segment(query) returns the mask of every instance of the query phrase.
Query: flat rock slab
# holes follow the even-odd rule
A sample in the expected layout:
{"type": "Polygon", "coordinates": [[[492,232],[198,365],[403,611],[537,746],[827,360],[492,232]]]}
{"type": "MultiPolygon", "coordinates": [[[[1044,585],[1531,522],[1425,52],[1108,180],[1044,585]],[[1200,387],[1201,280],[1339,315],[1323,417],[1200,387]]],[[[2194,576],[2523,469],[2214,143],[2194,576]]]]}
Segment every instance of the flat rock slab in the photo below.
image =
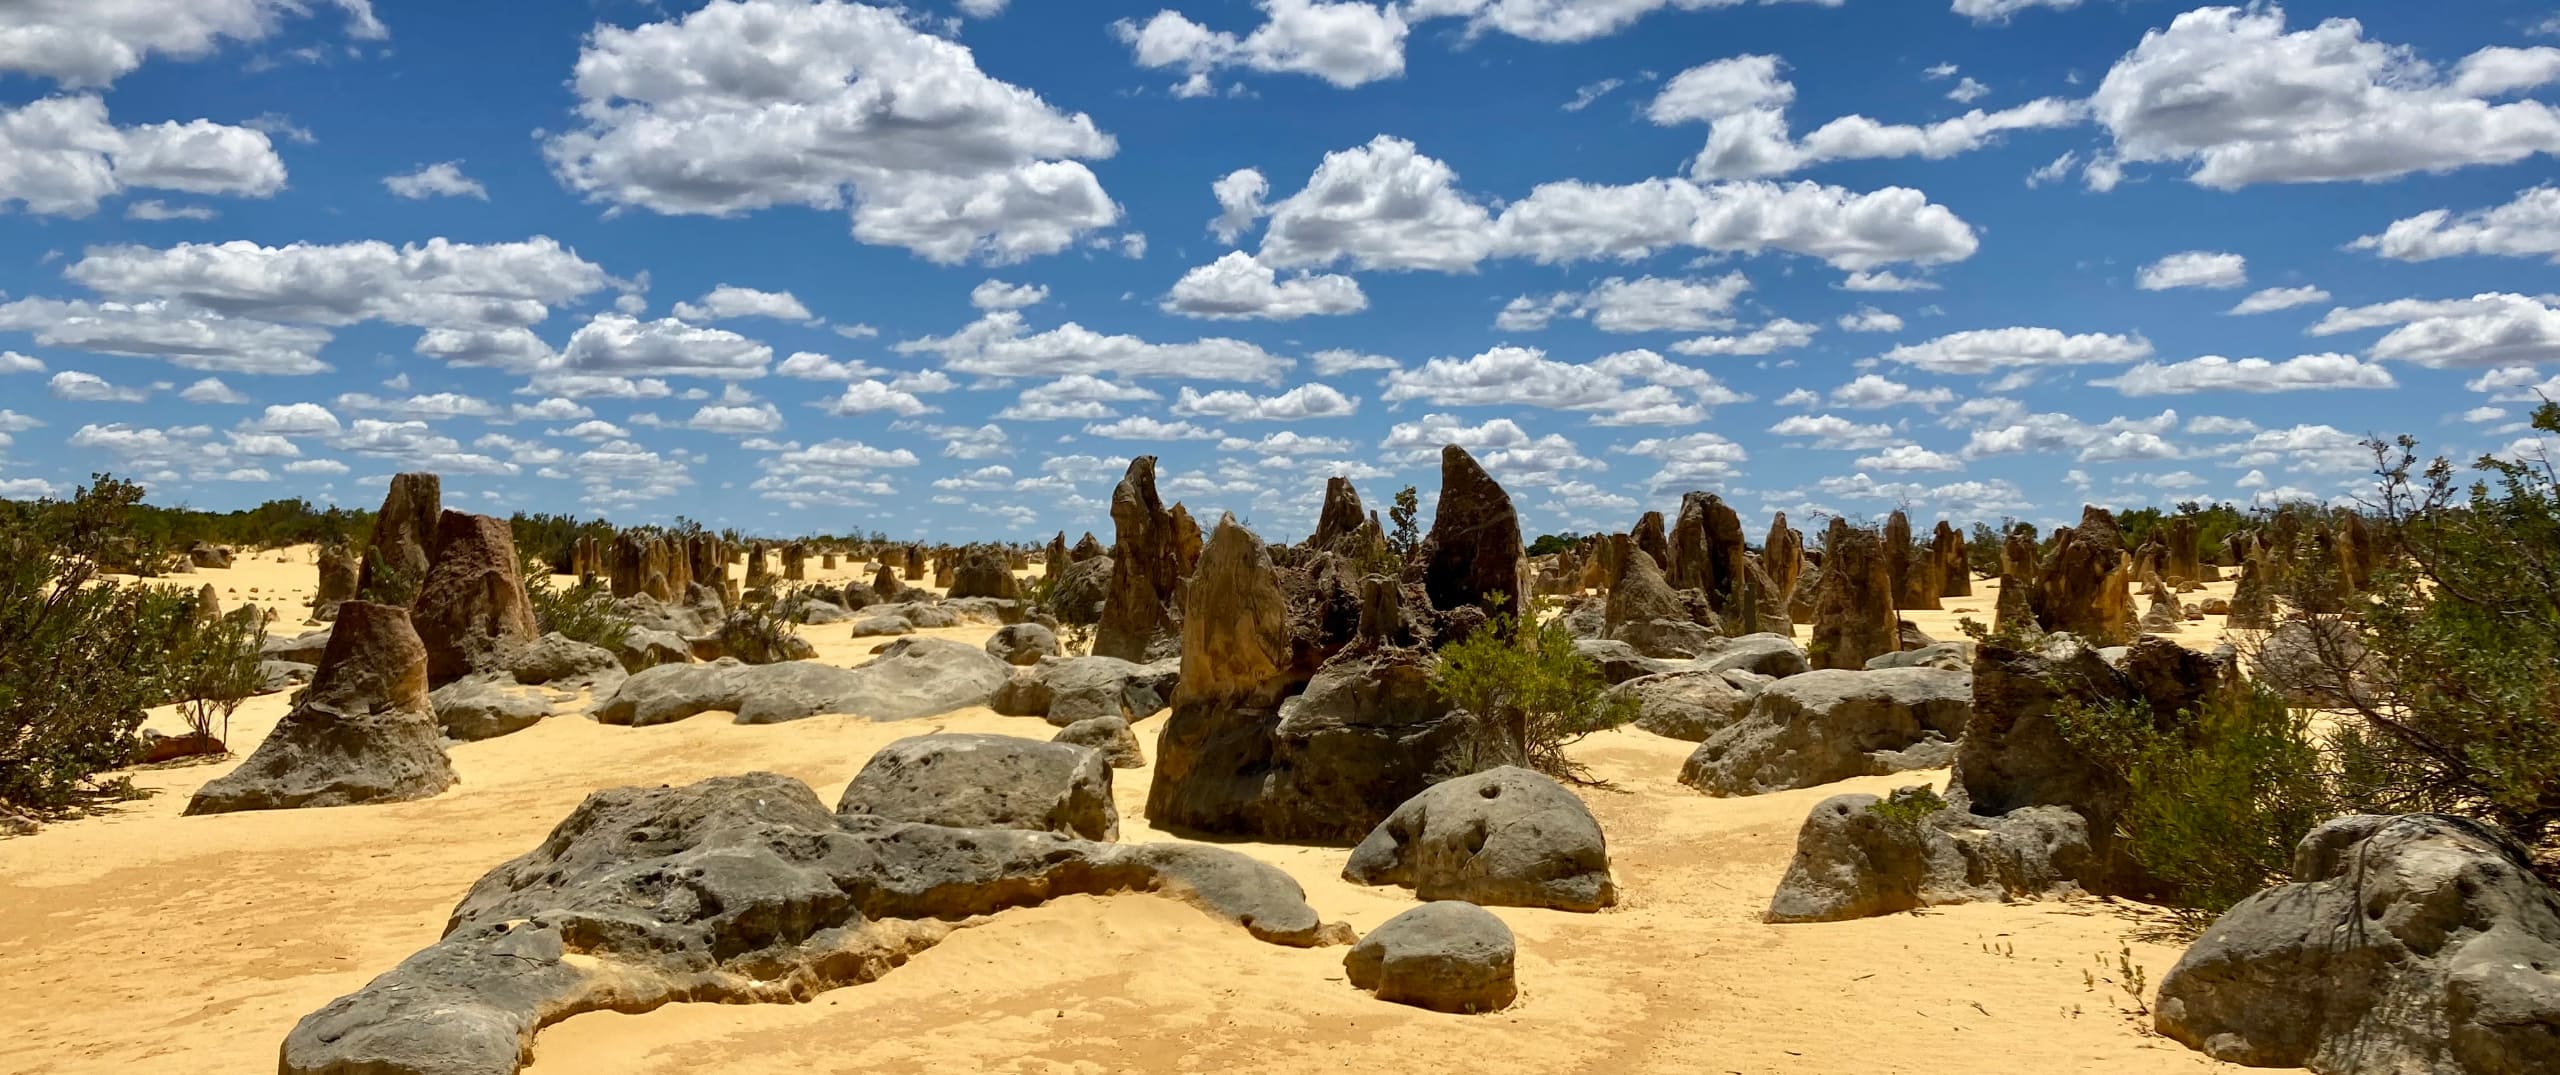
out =
{"type": "Polygon", "coordinates": [[[1287,874],[1232,851],[1195,845],[1116,845],[1019,830],[949,828],[830,813],[806,784],[771,773],[752,773],[676,787],[614,789],[593,793],[535,849],[485,875],[457,905],[440,941],[299,1021],[284,1040],[278,1070],[285,1074],[512,1075],[529,1059],[538,1028],[588,1011],[644,1012],[674,1001],[795,1003],[826,989],[874,980],[947,935],[958,921],[1067,895],[1151,892],[1179,899],[1270,943],[1306,947],[1349,942],[1348,926],[1323,923],[1287,874]]]}
{"type": "Polygon", "coordinates": [[[595,711],[600,723],[639,726],[669,723],[712,711],[734,712],[741,724],[775,723],[831,713],[856,715],[883,721],[914,719],[985,703],[1006,680],[1009,667],[972,645],[941,639],[904,639],[887,647],[877,659],[851,670],[804,660],[752,666],[726,659],[714,663],[662,666],[634,675],[595,711]]]}

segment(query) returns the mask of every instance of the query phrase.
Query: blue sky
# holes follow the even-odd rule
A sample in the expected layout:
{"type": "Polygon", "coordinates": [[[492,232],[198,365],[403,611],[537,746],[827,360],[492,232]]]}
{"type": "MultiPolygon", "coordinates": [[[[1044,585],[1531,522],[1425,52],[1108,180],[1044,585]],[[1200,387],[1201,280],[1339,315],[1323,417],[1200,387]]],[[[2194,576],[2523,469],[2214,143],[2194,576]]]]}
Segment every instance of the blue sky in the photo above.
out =
{"type": "Polygon", "coordinates": [[[1310,526],[1325,476],[1349,473],[1374,504],[1405,483],[1431,489],[1439,443],[1466,443],[1511,488],[1532,532],[1623,527],[1692,488],[1722,492],[1747,512],[2067,521],[2081,505],[2347,496],[2365,487],[2363,436],[2407,432],[2458,456],[2532,449],[2521,417],[2560,356],[2560,16],[2525,1],[2205,7],[2148,0],[1186,0],[1157,4],[936,0],[901,8],[812,0],[393,3],[389,0],[0,0],[0,496],[64,493],[97,469],[141,477],[157,501],[227,509],[285,496],[370,505],[390,472],[432,468],[467,507],[701,521],[766,533],[875,530],[946,540],[1105,532],[1109,488],[1131,453],[1158,453],[1166,496],[1293,538],[1310,526]]]}

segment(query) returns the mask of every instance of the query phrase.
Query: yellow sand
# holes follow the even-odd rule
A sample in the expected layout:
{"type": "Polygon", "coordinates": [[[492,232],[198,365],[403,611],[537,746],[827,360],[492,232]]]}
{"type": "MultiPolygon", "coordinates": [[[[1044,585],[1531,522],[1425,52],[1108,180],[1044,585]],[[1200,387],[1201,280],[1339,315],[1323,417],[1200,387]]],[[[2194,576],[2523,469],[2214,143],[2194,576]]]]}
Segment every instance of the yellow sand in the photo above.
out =
{"type": "MultiPolygon", "coordinates": [[[[1186,906],[1155,897],[1069,898],[965,929],[882,980],[795,1006],[675,1005],[644,1015],[581,1015],[543,1033],[534,1070],[544,1073],[1104,1072],[1108,1071],[1641,1072],[2169,1072],[2221,1067],[2151,1034],[2112,980],[2120,947],[2156,981],[2178,950],[2148,941],[2137,909],[2092,901],[1958,907],[1842,924],[1770,926],[1758,921],[1809,807],[1835,792],[1884,790],[1944,774],[1866,779],[1800,792],[1721,801],[1690,792],[1672,779],[1692,745],[1628,730],[1586,740],[1575,753],[1621,789],[1585,794],[1609,835],[1622,906],[1597,915],[1497,908],[1520,938],[1520,1003],[1499,1015],[1454,1017],[1378,1002],[1343,981],[1340,948],[1304,951],[1265,945],[1186,906]]],[[[893,739],[945,729],[1050,736],[1045,722],[975,710],[895,725],[838,717],[742,728],[718,713],[650,729],[609,728],[572,716],[450,751],[463,783],[433,800],[396,805],[179,818],[187,795],[233,762],[135,772],[154,798],[0,845],[0,1072],[268,1072],[293,1022],[435,940],[452,905],[486,869],[529,848],[590,790],[768,769],[806,780],[830,803],[872,750],[893,739]]],[[[1342,849],[1228,844],[1291,872],[1323,914],[1366,930],[1413,904],[1410,892],[1341,882],[1342,849]]],[[[314,573],[299,549],[179,580],[261,600],[298,625],[314,573]]],[[[1141,818],[1149,770],[1115,773],[1125,841],[1166,840],[1141,818]]],[[[250,701],[233,729],[244,755],[283,712],[282,695],[250,701]]],[[[809,628],[824,660],[854,664],[875,644],[809,628]]],[[[1954,608],[1992,609],[1988,594],[1913,617],[1934,634],[1953,638],[1954,608]]],[[[1151,756],[1161,715],[1138,728],[1151,756]]],[[[982,639],[983,628],[932,633],[982,639]]]]}

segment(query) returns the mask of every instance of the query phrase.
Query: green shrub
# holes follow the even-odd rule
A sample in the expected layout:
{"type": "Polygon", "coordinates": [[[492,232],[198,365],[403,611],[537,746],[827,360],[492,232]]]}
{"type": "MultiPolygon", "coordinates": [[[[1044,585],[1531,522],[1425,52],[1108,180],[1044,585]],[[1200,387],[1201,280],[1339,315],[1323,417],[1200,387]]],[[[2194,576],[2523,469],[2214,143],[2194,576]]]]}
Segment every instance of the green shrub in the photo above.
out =
{"type": "Polygon", "coordinates": [[[1540,623],[1534,613],[1526,624],[1510,614],[1497,615],[1488,625],[1438,652],[1431,677],[1446,702],[1473,715],[1479,723],[1477,750],[1483,766],[1516,762],[1569,783],[1595,784],[1587,769],[1567,756],[1565,748],[1593,733],[1626,724],[1637,714],[1632,701],[1607,693],[1608,684],[1597,665],[1576,651],[1572,635],[1555,619],[1540,623]]]}
{"type": "Polygon", "coordinates": [[[2163,726],[2146,703],[2058,707],[2054,721],[2067,742],[2129,785],[2132,797],[2117,826],[2128,855],[2167,887],[2164,902],[2201,923],[2287,874],[2296,844],[2316,825],[2342,811],[2330,768],[2314,736],[2307,713],[2290,709],[2279,695],[2261,686],[2246,684],[2211,694],[2189,718],[2163,726]]]}
{"type": "Polygon", "coordinates": [[[58,811],[105,792],[90,782],[96,774],[132,761],[145,708],[173,697],[165,658],[193,620],[193,598],[159,587],[113,585],[97,581],[104,559],[119,555],[122,535],[115,530],[139,489],[104,477],[68,502],[43,502],[0,525],[0,804],[40,811],[58,811]]]}
{"type": "Polygon", "coordinates": [[[260,649],[264,634],[260,613],[254,606],[245,606],[219,618],[192,621],[178,632],[167,652],[165,689],[194,735],[229,741],[229,723],[239,705],[263,686],[260,649]]]}
{"type": "Polygon", "coordinates": [[[608,586],[596,580],[583,580],[564,590],[559,588],[541,554],[528,550],[521,554],[523,579],[539,632],[556,632],[573,640],[617,651],[627,638],[633,626],[617,609],[608,586]]]}
{"type": "Polygon", "coordinates": [[[1949,805],[1932,786],[1918,785],[1894,790],[1870,808],[1870,813],[1886,824],[1905,829],[1916,828],[1928,818],[1946,809],[1949,805]]]}
{"type": "MultiPolygon", "coordinates": [[[[2413,439],[2375,445],[2381,482],[2374,541],[2401,554],[2384,556],[2366,591],[2339,599],[2338,573],[2320,557],[2297,553],[2276,573],[2277,593],[2298,610],[2332,604],[2336,611],[2308,613],[2314,632],[2343,632],[2362,647],[2364,661],[2317,660],[2315,694],[2342,708],[2344,730],[2336,740],[2343,791],[2358,808],[2374,812],[2437,811],[2472,815],[2502,826],[2530,847],[2560,836],[2560,478],[2549,459],[2479,459],[2474,467],[2486,477],[2462,486],[2451,463],[2439,457],[2420,469],[2413,439]]],[[[2537,407],[2531,424],[2544,434],[2560,434],[2560,404],[2537,407]]]]}
{"type": "Polygon", "coordinates": [[[1410,561],[1419,545],[1421,538],[1418,519],[1418,493],[1415,487],[1407,486],[1396,492],[1389,511],[1390,529],[1388,536],[1390,548],[1401,558],[1410,561]]]}
{"type": "Polygon", "coordinates": [[[744,601],[724,619],[719,634],[723,654],[749,664],[780,663],[805,656],[809,645],[797,636],[797,623],[805,616],[804,607],[809,597],[804,586],[777,593],[771,590],[749,591],[744,601]]]}

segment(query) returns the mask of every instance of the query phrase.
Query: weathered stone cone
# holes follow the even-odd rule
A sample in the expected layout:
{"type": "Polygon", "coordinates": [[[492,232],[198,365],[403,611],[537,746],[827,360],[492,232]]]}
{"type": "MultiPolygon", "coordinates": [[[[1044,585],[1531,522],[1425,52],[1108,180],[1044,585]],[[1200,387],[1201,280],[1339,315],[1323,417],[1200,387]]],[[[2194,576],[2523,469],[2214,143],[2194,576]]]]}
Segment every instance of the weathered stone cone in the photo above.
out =
{"type": "Polygon", "coordinates": [[[2031,526],[2020,524],[2011,529],[2003,538],[2001,563],[2004,575],[2014,576],[2031,584],[2038,575],[2041,564],[2038,542],[2031,526]]]}
{"type": "Polygon", "coordinates": [[[1044,554],[1044,575],[1054,576],[1064,571],[1069,563],[1069,550],[1063,531],[1058,531],[1044,554]]]}
{"type": "Polygon", "coordinates": [[[322,546],[317,556],[318,582],[314,597],[312,618],[322,622],[334,621],[338,604],[355,596],[358,588],[360,568],[353,552],[346,545],[334,543],[322,546]]]}
{"type": "Polygon", "coordinates": [[[2111,514],[2100,508],[2086,507],[2080,526],[2056,531],[2054,549],[2037,574],[2031,602],[2040,625],[2045,631],[2070,633],[2102,646],[2126,644],[2134,634],[2131,569],[2124,556],[2122,539],[2111,514]]]}
{"type": "Polygon", "coordinates": [[[1183,504],[1177,502],[1169,511],[1175,541],[1176,571],[1177,577],[1187,577],[1194,569],[1204,547],[1205,539],[1201,529],[1183,504]]]}
{"type": "Polygon", "coordinates": [[[1306,947],[1349,942],[1348,926],[1323,923],[1285,872],[1222,848],[1170,844],[1118,845],[1010,829],[945,827],[829,813],[808,785],[768,772],[675,787],[610,789],[592,794],[536,848],[486,874],[454,910],[440,941],[299,1021],[283,1042],[278,1070],[286,1075],[359,1072],[423,1075],[510,1075],[528,1062],[538,1028],[589,1011],[643,1012],[676,1001],[796,1003],[828,988],[874,981],[949,934],[958,920],[1072,895],[1151,892],[1186,902],[1269,943],[1306,947]]]}
{"type": "Polygon", "coordinates": [[[1926,549],[1915,544],[1909,522],[1904,512],[1897,510],[1889,515],[1883,537],[1895,607],[1900,610],[1939,609],[1944,582],[1938,577],[1938,563],[1926,549]]]}
{"type": "Polygon", "coordinates": [[[445,511],[436,530],[437,559],[427,573],[410,616],[427,653],[427,678],[432,687],[475,673],[504,671],[511,667],[515,653],[539,635],[516,555],[510,523],[494,517],[445,511]]]}
{"type": "Polygon", "coordinates": [[[2420,815],[2340,817],[2313,830],[2297,847],[2291,882],[2253,895],[2225,913],[2161,980],[2155,1022],[2162,1034],[2223,1061],[2258,1067],[2305,1067],[2325,1075],[2389,1075],[2424,1072],[2500,1075],[2560,1071],[2560,894],[2532,871],[2530,852],[2490,826],[2453,816],[2420,815]]]}
{"type": "Polygon", "coordinates": [[[1019,595],[1015,579],[1001,554],[992,549],[973,548],[963,559],[955,571],[947,596],[954,598],[983,597],[1011,600],[1019,595]]]}
{"type": "Polygon", "coordinates": [[[1135,457],[1113,495],[1111,512],[1115,527],[1110,582],[1091,650],[1095,656],[1109,656],[1140,663],[1170,654],[1181,635],[1178,602],[1182,577],[1180,539],[1171,513],[1164,508],[1155,488],[1155,456],[1135,457]]]}
{"type": "Polygon", "coordinates": [[[2219,570],[2203,557],[2196,522],[2192,517],[2182,515],[2171,519],[2167,525],[2165,542],[2167,551],[2163,572],[2171,583],[2212,583],[2220,580],[2219,570]]]}
{"type": "MultiPolygon", "coordinates": [[[[1771,527],[1764,541],[1760,558],[1762,566],[1776,589],[1779,607],[1790,609],[1790,617],[1798,584],[1806,569],[1802,534],[1790,527],[1786,515],[1780,512],[1775,514],[1771,527]]],[[[1774,625],[1763,625],[1775,630],[1774,625]]]]}
{"type": "Polygon", "coordinates": [[[1863,669],[1868,659],[1900,649],[1890,570],[1894,550],[1873,531],[1855,527],[1835,518],[1826,532],[1809,657],[1814,668],[1863,669]]]}
{"type": "Polygon", "coordinates": [[[404,609],[351,600],[343,605],[314,679],[297,704],[238,768],[198,790],[184,812],[188,815],[415,800],[438,794],[456,781],[427,698],[427,652],[404,609]]]}
{"type": "Polygon", "coordinates": [[[1972,571],[1966,540],[1963,533],[1946,520],[1941,520],[1935,529],[1930,554],[1937,564],[1943,597],[1972,596],[1972,571]]]}
{"type": "Polygon", "coordinates": [[[2240,565],[2240,575],[2229,603],[2228,627],[2235,630],[2272,630],[2276,625],[2276,607],[2272,591],[2271,574],[2265,553],[2252,543],[2244,551],[2240,565]]]}
{"type": "Polygon", "coordinates": [[[440,477],[427,473],[404,473],[393,476],[364,550],[355,596],[367,600],[409,600],[434,560],[434,542],[440,514],[440,477]]]}
{"type": "Polygon", "coordinates": [[[1604,610],[1604,637],[1628,643],[1644,656],[1669,659],[1691,658],[1713,644],[1720,635],[1712,613],[1692,607],[1680,592],[1674,590],[1647,554],[1632,551],[1616,585],[1609,591],[1604,610]]]}
{"type": "Polygon", "coordinates": [[[2032,586],[2016,575],[2006,574],[2000,577],[1993,626],[1994,633],[2005,635],[2022,634],[2029,636],[2041,634],[2032,609],[2032,586]]]}
{"type": "Polygon", "coordinates": [[[1366,885],[1407,885],[1423,900],[1460,900],[1475,904],[1539,907],[1588,912],[1614,905],[1615,890],[1601,828],[1581,799],[1549,777],[1524,768],[1505,766],[1435,784],[1397,808],[1354,849],[1342,873],[1343,879],[1366,885]]]}
{"type": "Polygon", "coordinates": [[[1516,945],[1510,930],[1499,918],[1471,903],[1440,900],[1417,907],[1386,921],[1357,943],[1345,959],[1346,977],[1354,987],[1370,991],[1382,1000],[1456,1014],[1490,1013],[1509,1006],[1517,996],[1515,973],[1516,945]]]}
{"type": "MultiPolygon", "coordinates": [[[[1289,625],[1289,607],[1265,545],[1229,517],[1217,526],[1187,588],[1178,686],[1159,742],[1146,815],[1158,828],[1340,843],[1356,842],[1397,807],[1434,782],[1470,771],[1475,752],[1465,750],[1473,723],[1464,713],[1452,713],[1431,684],[1426,656],[1417,651],[1382,648],[1334,659],[1310,675],[1289,625]]],[[[1506,749],[1498,742],[1481,753],[1501,759],[1518,756],[1515,741],[1506,749]]]]}
{"type": "Polygon", "coordinates": [[[1640,551],[1652,557],[1659,568],[1672,562],[1671,547],[1667,538],[1664,517],[1658,512],[1645,512],[1628,536],[1627,548],[1632,552],[1640,551]]]}
{"type": "Polygon", "coordinates": [[[1366,513],[1360,498],[1347,477],[1335,476],[1328,479],[1316,528],[1309,542],[1311,547],[1321,550],[1331,549],[1360,530],[1366,519],[1366,513]]]}
{"type": "Polygon", "coordinates": [[[1081,562],[1109,555],[1109,550],[1101,544],[1091,532],[1086,532],[1072,548],[1069,554],[1072,562],[1081,562]]]}
{"type": "Polygon", "coordinates": [[[1416,554],[1423,565],[1424,590],[1433,608],[1445,614],[1467,606],[1482,609],[1488,614],[1517,614],[1525,607],[1526,595],[1520,575],[1523,546],[1518,520],[1510,497],[1463,448],[1453,444],[1442,448],[1442,485],[1432,528],[1416,554]]]}

